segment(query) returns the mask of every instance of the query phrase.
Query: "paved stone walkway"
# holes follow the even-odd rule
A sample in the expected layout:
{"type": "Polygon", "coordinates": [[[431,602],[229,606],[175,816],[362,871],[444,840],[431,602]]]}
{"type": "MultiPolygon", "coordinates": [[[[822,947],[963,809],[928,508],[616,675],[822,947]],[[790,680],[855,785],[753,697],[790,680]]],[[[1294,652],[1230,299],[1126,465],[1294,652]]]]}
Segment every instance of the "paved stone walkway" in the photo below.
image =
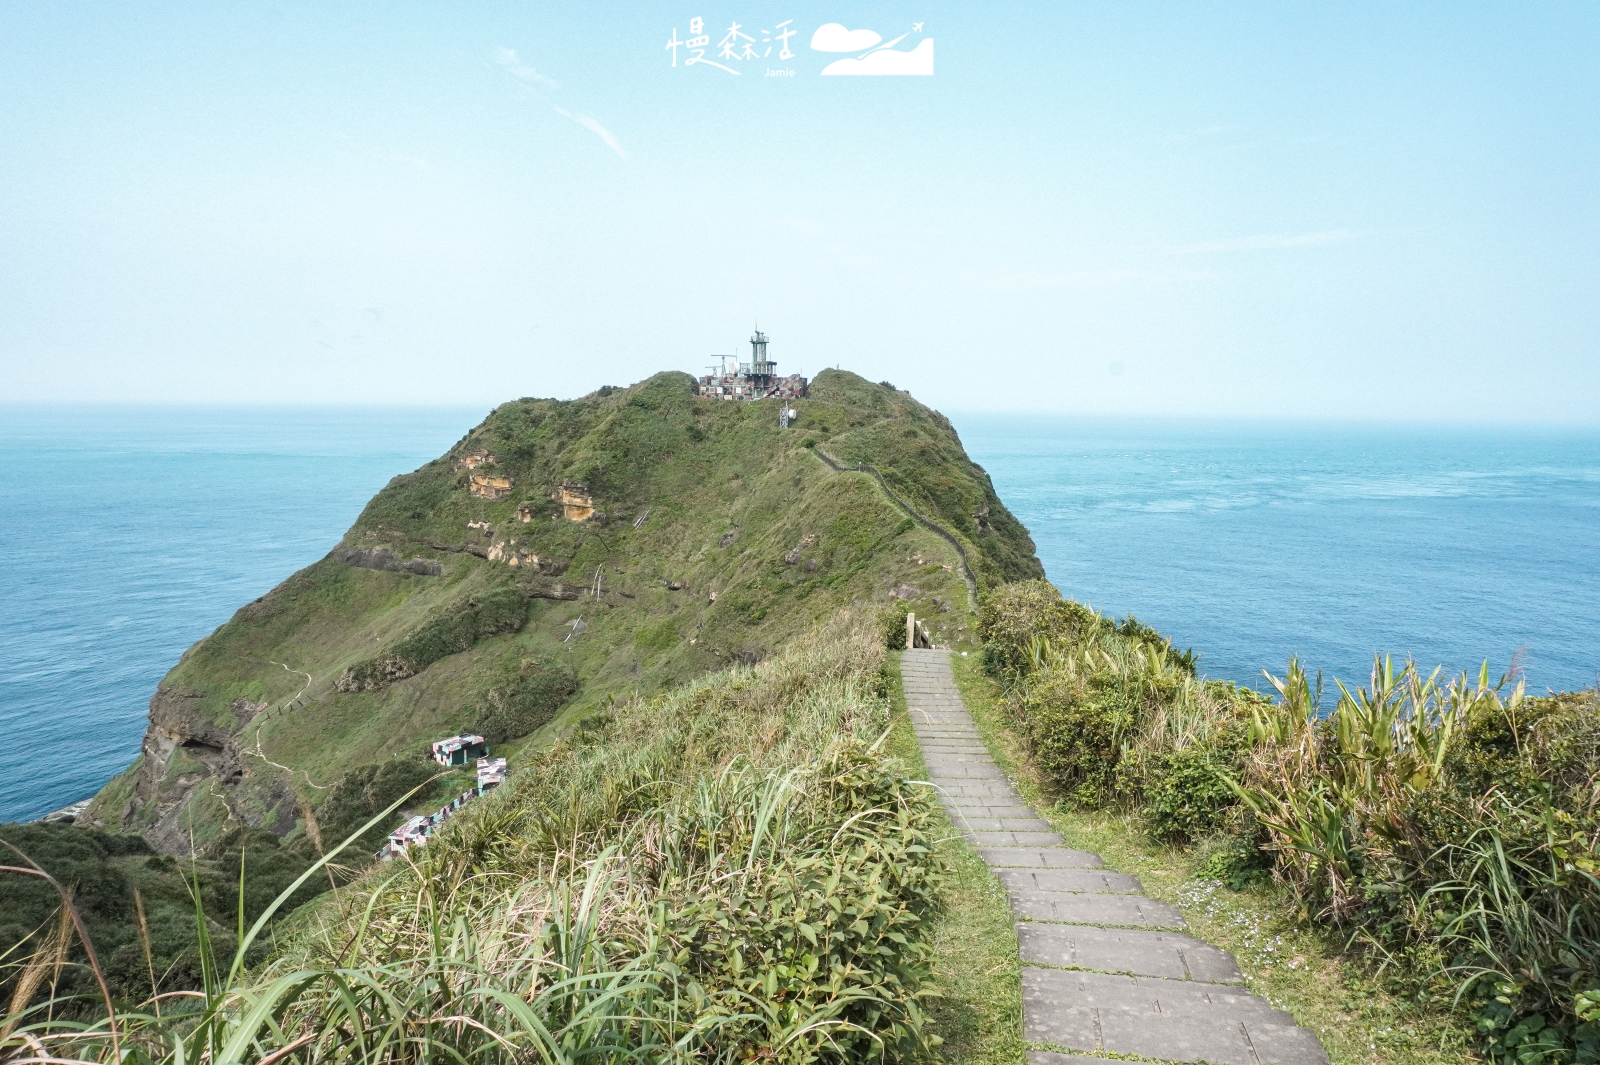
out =
{"type": "Polygon", "coordinates": [[[1031,1051],[1030,1065],[1080,1065],[1107,1060],[1092,1055],[1107,1052],[1173,1062],[1205,1061],[1233,1065],[1326,1065],[1328,1059],[1315,1034],[1244,988],[1233,956],[1184,933],[1185,923],[1178,910],[1144,896],[1137,878],[1104,869],[1099,855],[1065,848],[1063,839],[1029,807],[989,755],[955,686],[946,650],[906,651],[901,664],[907,705],[931,775],[952,820],[1007,887],[1015,914],[1021,955],[1024,1037],[1030,1044],[1058,1047],[1072,1053],[1031,1051]]]}

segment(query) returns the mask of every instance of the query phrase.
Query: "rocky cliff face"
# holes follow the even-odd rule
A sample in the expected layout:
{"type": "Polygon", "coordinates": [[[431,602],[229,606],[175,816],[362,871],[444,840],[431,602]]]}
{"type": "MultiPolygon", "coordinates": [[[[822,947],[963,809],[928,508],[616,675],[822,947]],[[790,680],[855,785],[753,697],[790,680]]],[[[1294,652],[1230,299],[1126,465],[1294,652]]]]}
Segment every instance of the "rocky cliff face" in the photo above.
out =
{"type": "Polygon", "coordinates": [[[203,709],[207,694],[163,682],[150,701],[149,722],[138,759],[122,779],[116,803],[98,798],[78,822],[89,826],[140,830],[155,849],[166,854],[188,853],[192,839],[183,814],[191,809],[198,788],[227,807],[227,819],[285,834],[294,827],[297,805],[295,793],[276,777],[267,786],[269,802],[265,809],[249,808],[234,810],[227,799],[238,791],[249,769],[242,748],[250,721],[268,705],[239,697],[232,705],[236,720],[231,730],[208,718],[203,709]]]}
{"type": "Polygon", "coordinates": [[[662,374],[638,385],[572,401],[522,400],[501,406],[445,456],[388,484],[328,557],[289,578],[187,652],[156,691],[139,759],[92,802],[84,820],[142,833],[164,853],[188,853],[237,823],[294,834],[345,773],[393,757],[419,758],[428,741],[458,732],[494,730],[533,741],[614,698],[659,688],[735,661],[752,661],[843,606],[889,605],[932,619],[938,641],[958,645],[968,638],[967,611],[939,612],[949,604],[971,605],[958,543],[980,585],[1041,574],[1031,541],[996,498],[987,477],[965,455],[948,422],[901,392],[831,370],[817,377],[793,427],[779,429],[778,402],[720,403],[696,396],[688,375],[662,374]],[[562,495],[582,486],[583,521],[575,520],[562,495]],[[481,491],[488,467],[495,469],[496,493],[481,491]],[[876,476],[846,468],[855,462],[873,465],[876,476]]]}

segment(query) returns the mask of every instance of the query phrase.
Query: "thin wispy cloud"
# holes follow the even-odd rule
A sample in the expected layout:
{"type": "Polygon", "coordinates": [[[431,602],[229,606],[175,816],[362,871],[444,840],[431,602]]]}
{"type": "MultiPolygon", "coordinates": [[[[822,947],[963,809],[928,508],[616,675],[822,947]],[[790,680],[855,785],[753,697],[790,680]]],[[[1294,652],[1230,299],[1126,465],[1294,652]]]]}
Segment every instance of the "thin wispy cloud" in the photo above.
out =
{"type": "Polygon", "coordinates": [[[1171,254],[1193,254],[1219,252],[1273,250],[1306,247],[1341,242],[1355,236],[1351,230],[1337,229],[1296,234],[1262,234],[1202,242],[1170,248],[1171,254]]]}
{"type": "Polygon", "coordinates": [[[494,51],[494,60],[519,80],[553,89],[559,87],[553,79],[541,73],[533,67],[521,62],[516,50],[504,47],[497,47],[494,51]]]}
{"type": "Polygon", "coordinates": [[[557,113],[573,121],[594,133],[622,159],[628,159],[628,154],[614,135],[593,117],[588,115],[572,113],[558,106],[552,105],[557,113]]]}
{"type": "MultiPolygon", "coordinates": [[[[525,85],[553,90],[558,87],[556,82],[530,65],[523,63],[514,48],[496,47],[493,53],[494,61],[525,85]]],[[[625,161],[629,154],[614,134],[591,115],[573,112],[549,101],[536,89],[534,95],[547,102],[556,113],[591,131],[607,146],[625,161]]]]}

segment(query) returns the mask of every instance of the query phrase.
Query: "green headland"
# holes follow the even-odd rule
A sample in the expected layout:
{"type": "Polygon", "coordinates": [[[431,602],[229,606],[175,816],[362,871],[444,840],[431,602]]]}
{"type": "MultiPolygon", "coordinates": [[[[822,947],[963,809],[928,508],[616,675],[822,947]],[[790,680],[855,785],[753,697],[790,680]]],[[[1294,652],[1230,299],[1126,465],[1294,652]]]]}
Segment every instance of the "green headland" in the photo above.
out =
{"type": "Polygon", "coordinates": [[[382,489],[338,545],[187,651],[155,691],[142,752],[73,825],[4,826],[0,839],[15,848],[0,925],[0,993],[10,1001],[0,1051],[30,1061],[848,1062],[937,1060],[1012,1064],[1053,1048],[1022,1041],[1017,940],[1006,894],[929,794],[898,679],[909,611],[944,648],[986,747],[1071,846],[1097,851],[1238,960],[1248,986],[1317,1031],[1333,1062],[1585,1065],[1600,1060],[1600,708],[1596,691],[1531,696],[1512,677],[1444,676],[1386,660],[1333,695],[1295,662],[1277,670],[1275,698],[1197,675],[1194,658],[1136,620],[1102,617],[1045,583],[1032,543],[944,418],[888,384],[828,370],[781,427],[778,402],[701,398],[687,375],[668,373],[571,401],[522,399],[499,407],[444,455],[382,489]],[[510,777],[392,862],[370,856],[391,827],[467,789],[472,773],[429,762],[429,741],[475,732],[511,761],[510,777]]]}
{"type": "Polygon", "coordinates": [[[892,602],[928,618],[941,641],[970,643],[973,594],[1010,580],[1043,575],[1030,539],[964,452],[948,421],[902,392],[837,370],[820,374],[795,426],[779,429],[778,402],[718,402],[698,396],[688,375],[664,372],[630,388],[607,388],[572,402],[526,399],[501,405],[438,460],[391,480],[327,557],[292,576],[188,651],[159,684],[139,759],[97,796],[81,823],[141,834],[159,852],[183,856],[241,825],[288,837],[303,832],[326,800],[394,758],[416,763],[429,741],[461,732],[482,733],[500,754],[545,741],[568,724],[623,699],[658,692],[733,663],[762,661],[842,608],[874,609],[892,602]],[[899,500],[964,544],[964,558],[866,473],[834,471],[821,456],[843,465],[870,462],[899,500]]]}

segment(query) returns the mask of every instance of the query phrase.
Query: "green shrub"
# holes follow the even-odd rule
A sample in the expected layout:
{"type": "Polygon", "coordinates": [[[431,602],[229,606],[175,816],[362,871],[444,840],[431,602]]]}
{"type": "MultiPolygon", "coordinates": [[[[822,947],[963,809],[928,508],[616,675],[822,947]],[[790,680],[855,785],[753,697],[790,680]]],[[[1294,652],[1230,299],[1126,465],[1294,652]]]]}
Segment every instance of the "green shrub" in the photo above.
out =
{"type": "Polygon", "coordinates": [[[497,684],[489,689],[479,716],[478,729],[491,745],[529,734],[552,720],[558,711],[578,690],[578,679],[570,667],[546,658],[535,657],[501,665],[497,684]]]}
{"type": "Polygon", "coordinates": [[[1054,586],[1042,579],[1006,584],[985,597],[979,611],[977,626],[980,638],[984,641],[983,664],[987,671],[996,676],[1018,677],[1031,668],[1031,645],[1042,636],[1072,640],[1096,621],[1093,612],[1077,603],[1065,600],[1054,586]]]}
{"type": "Polygon", "coordinates": [[[1216,832],[1224,825],[1237,799],[1228,780],[1237,770],[1225,753],[1207,747],[1193,746],[1183,749],[1151,755],[1141,782],[1144,818],[1148,832],[1156,841],[1167,844],[1193,843],[1216,832]]]}
{"type": "Polygon", "coordinates": [[[1297,662],[1277,685],[1282,701],[1257,711],[1246,795],[1269,830],[1276,872],[1322,920],[1375,945],[1475,1013],[1487,1053],[1498,1062],[1575,1062],[1583,1023],[1575,1013],[1577,997],[1600,983],[1600,813],[1596,800],[1600,758],[1600,727],[1594,723],[1595,692],[1527,699],[1520,688],[1489,684],[1487,665],[1475,681],[1464,675],[1447,682],[1379,657],[1367,687],[1346,689],[1325,720],[1297,662]]]}
{"type": "MultiPolygon", "coordinates": [[[[841,1025],[829,1040],[840,1061],[919,1058],[927,1047],[919,995],[931,976],[932,949],[923,930],[935,911],[942,872],[930,859],[933,844],[931,803],[906,783],[903,771],[868,754],[863,744],[841,747],[809,786],[816,796],[781,840],[776,835],[766,844],[745,837],[750,827],[701,814],[670,837],[692,852],[673,859],[674,869],[659,882],[661,896],[680,901],[664,915],[663,934],[673,949],[672,964],[684,966],[714,999],[782,1003],[782,1017],[834,1016],[841,1025]],[[840,995],[840,982],[875,996],[853,1003],[840,995]],[[752,841],[762,861],[746,864],[752,841]]],[[[804,1060],[822,1048],[807,1038],[807,1056],[780,1052],[769,1022],[754,1019],[716,1040],[723,1049],[758,1058],[804,1060]]]]}
{"type": "MultiPolygon", "coordinates": [[[[343,840],[367,821],[411,790],[424,783],[438,772],[440,767],[418,755],[394,757],[384,762],[359,765],[346,772],[331,788],[316,814],[322,838],[330,845],[343,840]]],[[[360,840],[361,849],[368,851],[377,848],[384,835],[401,819],[397,813],[387,822],[375,826],[360,840]]],[[[416,800],[419,805],[426,801],[428,793],[421,793],[416,800]]]]}
{"type": "MultiPolygon", "coordinates": [[[[157,989],[173,991],[198,987],[202,974],[202,951],[191,888],[199,885],[207,928],[231,928],[236,921],[241,863],[246,867],[245,911],[252,920],[316,858],[310,842],[302,837],[286,845],[266,830],[239,827],[211,845],[198,859],[154,855],[139,835],[116,835],[66,824],[0,825],[0,838],[16,846],[64,885],[88,930],[110,991],[116,998],[138,1003],[157,989]]],[[[61,925],[61,899],[45,879],[0,872],[0,984],[0,1002],[12,1002],[29,955],[42,948],[47,957],[59,946],[67,963],[53,980],[58,996],[96,1002],[100,991],[87,957],[70,925],[61,925]]],[[[326,878],[292,895],[292,905],[306,901],[327,888],[326,878]]],[[[6,849],[0,865],[22,864],[6,849]]],[[[82,1005],[68,1007],[69,1016],[81,1015],[82,1005]]]]}
{"type": "MultiPolygon", "coordinates": [[[[141,837],[120,836],[64,824],[0,824],[0,839],[24,851],[74,893],[77,908],[93,934],[102,940],[102,950],[113,954],[133,941],[134,901],[128,867],[115,859],[150,853],[141,837]]],[[[42,878],[0,872],[0,950],[40,945],[54,930],[61,902],[54,889],[42,878]]],[[[65,972],[65,988],[71,992],[92,993],[93,976],[75,963],[65,972]]],[[[0,1002],[10,999],[18,975],[16,971],[0,967],[0,1002]]],[[[69,938],[67,955],[74,963],[84,959],[79,944],[69,938]]],[[[0,848],[0,865],[21,865],[11,851],[0,848]]],[[[162,950],[163,955],[180,953],[192,944],[192,932],[172,951],[162,950]]],[[[148,986],[148,977],[132,972],[133,986],[148,986]]]]}
{"type": "Polygon", "coordinates": [[[1122,746],[1140,719],[1140,707],[1114,679],[1105,675],[1082,679],[1051,670],[1037,675],[1028,690],[1012,704],[1037,766],[1070,800],[1090,808],[1104,805],[1113,795],[1122,746]]]}
{"type": "Polygon", "coordinates": [[[1121,636],[1140,641],[1165,653],[1191,676],[1195,675],[1199,656],[1191,648],[1181,652],[1177,652],[1169,639],[1150,626],[1140,621],[1130,613],[1120,622],[1116,624],[1114,631],[1121,636]]]}
{"type": "Polygon", "coordinates": [[[520,631],[526,618],[527,604],[520,591],[511,585],[475,596],[431,616],[416,629],[375,657],[346,669],[336,683],[336,691],[357,692],[376,690],[391,682],[414,675],[440,659],[468,649],[478,641],[490,636],[520,631]]]}
{"type": "MultiPolygon", "coordinates": [[[[205,900],[225,922],[233,923],[241,900],[241,870],[244,874],[243,899],[245,919],[252,922],[318,858],[318,850],[311,840],[302,834],[286,842],[265,829],[238,826],[212,844],[213,860],[208,864],[203,886],[205,900]]],[[[327,878],[308,881],[291,892],[285,905],[285,913],[317,896],[328,888],[327,878]]]]}
{"type": "Polygon", "coordinates": [[[1253,884],[1270,879],[1272,864],[1271,854],[1260,846],[1263,841],[1259,826],[1247,811],[1242,818],[1229,817],[1228,831],[1208,840],[1208,846],[1200,873],[1203,877],[1222,881],[1232,890],[1241,892],[1253,884]]]}
{"type": "Polygon", "coordinates": [[[516,587],[502,587],[473,598],[430,619],[396,645],[392,653],[417,664],[419,670],[436,661],[469,648],[479,640],[495,635],[520,631],[526,616],[526,601],[516,587]]]}
{"type": "Polygon", "coordinates": [[[907,612],[901,603],[895,602],[884,606],[879,613],[879,625],[883,634],[885,648],[889,650],[905,650],[907,643],[907,612]]]}

